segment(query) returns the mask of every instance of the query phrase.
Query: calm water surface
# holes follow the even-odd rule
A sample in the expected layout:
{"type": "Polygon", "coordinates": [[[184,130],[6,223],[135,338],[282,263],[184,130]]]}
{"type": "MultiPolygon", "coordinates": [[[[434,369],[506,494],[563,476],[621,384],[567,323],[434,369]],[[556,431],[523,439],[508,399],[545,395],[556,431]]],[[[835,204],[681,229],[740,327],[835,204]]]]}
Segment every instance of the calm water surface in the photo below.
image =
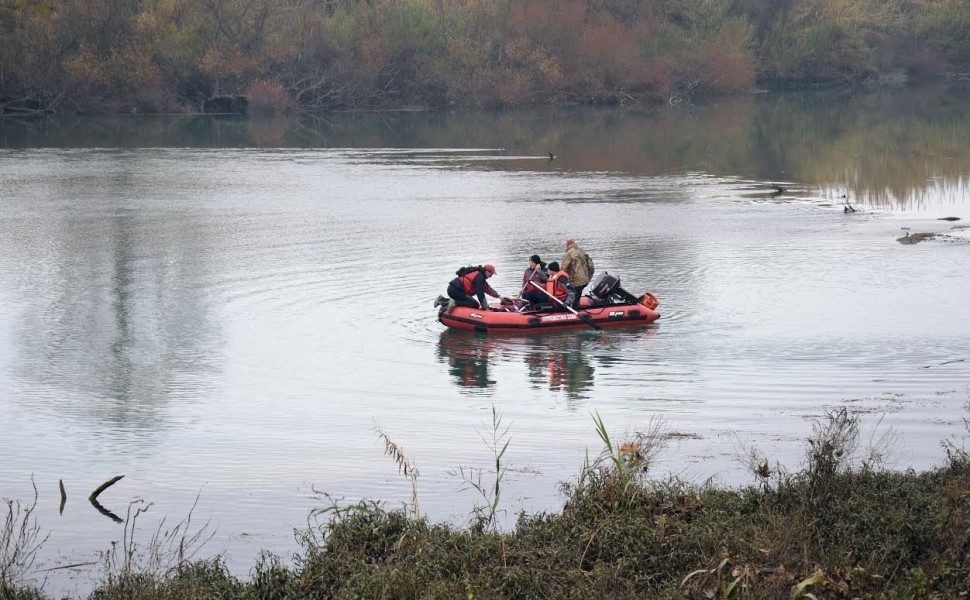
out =
{"type": "MultiPolygon", "coordinates": [[[[453,473],[459,466],[486,467],[492,406],[511,428],[503,502],[509,527],[516,512],[559,509],[558,483],[575,477],[586,453],[600,451],[590,414],[597,411],[618,437],[663,418],[670,441],[656,472],[738,486],[751,481],[740,458],[752,448],[795,469],[815,419],[842,405],[863,415],[864,443],[895,430],[891,466],[922,468],[942,461],[941,440],[962,440],[970,386],[970,284],[966,276],[970,245],[961,224],[970,220],[970,121],[961,93],[925,91],[863,97],[834,96],[749,98],[679,110],[450,115],[404,115],[263,121],[162,118],[0,123],[0,496],[29,501],[38,487],[38,523],[50,534],[38,568],[94,560],[123,535],[123,526],[97,513],[85,499],[98,484],[118,474],[126,477],[100,496],[105,508],[124,517],[133,499],[154,504],[143,518],[145,542],[162,516],[209,521],[216,535],[200,554],[227,553],[233,570],[244,575],[261,548],[287,554],[297,549],[291,533],[327,495],[346,501],[373,496],[395,505],[410,499],[410,485],[384,453],[376,431],[384,431],[418,465],[420,506],[433,517],[462,523],[478,500],[453,473]],[[556,260],[572,237],[633,293],[651,291],[661,299],[661,321],[639,330],[486,337],[445,331],[431,305],[461,264],[492,262],[499,292],[516,293],[530,253],[556,260]],[[942,241],[900,245],[902,228],[950,234],[942,241]],[[69,502],[59,515],[58,479],[64,480],[69,502]],[[860,210],[846,215],[843,200],[860,210]]],[[[89,583],[86,570],[46,572],[52,590],[83,590],[89,583]]]]}

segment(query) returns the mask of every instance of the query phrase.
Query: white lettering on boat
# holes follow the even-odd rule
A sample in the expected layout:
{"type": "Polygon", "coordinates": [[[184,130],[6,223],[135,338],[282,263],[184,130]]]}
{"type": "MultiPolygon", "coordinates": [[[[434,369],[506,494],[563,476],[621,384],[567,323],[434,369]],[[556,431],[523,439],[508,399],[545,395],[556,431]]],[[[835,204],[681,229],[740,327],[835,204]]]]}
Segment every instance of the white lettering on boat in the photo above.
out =
{"type": "Polygon", "coordinates": [[[482,315],[475,313],[470,313],[470,317],[478,319],[482,319],[483,317],[482,315]]]}
{"type": "Polygon", "coordinates": [[[543,322],[553,321],[557,321],[574,320],[575,316],[571,314],[563,314],[559,315],[553,315],[541,318],[543,322]]]}
{"type": "Polygon", "coordinates": [[[624,312],[622,311],[610,311],[608,315],[609,318],[620,317],[624,316],[624,312]]]}

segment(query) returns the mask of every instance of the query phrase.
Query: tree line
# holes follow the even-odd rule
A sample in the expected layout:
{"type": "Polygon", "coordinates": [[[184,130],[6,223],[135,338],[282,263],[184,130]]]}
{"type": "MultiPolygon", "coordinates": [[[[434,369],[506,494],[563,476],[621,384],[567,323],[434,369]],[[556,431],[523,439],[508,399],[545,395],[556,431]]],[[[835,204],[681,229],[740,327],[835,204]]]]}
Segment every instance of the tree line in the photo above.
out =
{"type": "Polygon", "coordinates": [[[412,108],[487,108],[547,105],[680,102],[694,95],[744,92],[758,86],[873,84],[930,77],[970,79],[970,3],[961,0],[273,0],[0,0],[0,111],[60,113],[175,112],[248,109],[267,112],[412,108]]]}

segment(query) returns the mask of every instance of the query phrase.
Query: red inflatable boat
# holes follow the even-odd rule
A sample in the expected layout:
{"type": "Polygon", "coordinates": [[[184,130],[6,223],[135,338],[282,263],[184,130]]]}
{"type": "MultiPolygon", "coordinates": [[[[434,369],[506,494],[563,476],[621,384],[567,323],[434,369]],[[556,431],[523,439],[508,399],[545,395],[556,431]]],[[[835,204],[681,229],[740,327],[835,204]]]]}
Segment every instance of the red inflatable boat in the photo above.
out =
{"type": "Polygon", "coordinates": [[[453,329],[490,333],[505,332],[551,331],[586,328],[597,329],[648,325],[660,318],[660,314],[655,310],[659,304],[657,298],[648,292],[637,298],[619,287],[619,279],[604,273],[598,284],[594,286],[589,296],[581,297],[581,310],[573,311],[554,305],[525,305],[517,300],[484,310],[480,309],[457,306],[449,310],[440,310],[438,318],[441,323],[453,329]]]}

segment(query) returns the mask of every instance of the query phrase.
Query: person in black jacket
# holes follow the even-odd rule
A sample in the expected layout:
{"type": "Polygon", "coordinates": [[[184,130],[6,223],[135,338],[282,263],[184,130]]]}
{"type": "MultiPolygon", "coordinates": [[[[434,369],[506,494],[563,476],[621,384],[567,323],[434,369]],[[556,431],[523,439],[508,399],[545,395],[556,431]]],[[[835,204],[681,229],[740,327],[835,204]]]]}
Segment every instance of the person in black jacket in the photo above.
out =
{"type": "Polygon", "coordinates": [[[537,286],[544,289],[548,276],[546,265],[539,256],[534,254],[529,258],[529,266],[523,273],[523,290],[519,297],[533,304],[540,304],[549,302],[548,298],[537,286]]]}

